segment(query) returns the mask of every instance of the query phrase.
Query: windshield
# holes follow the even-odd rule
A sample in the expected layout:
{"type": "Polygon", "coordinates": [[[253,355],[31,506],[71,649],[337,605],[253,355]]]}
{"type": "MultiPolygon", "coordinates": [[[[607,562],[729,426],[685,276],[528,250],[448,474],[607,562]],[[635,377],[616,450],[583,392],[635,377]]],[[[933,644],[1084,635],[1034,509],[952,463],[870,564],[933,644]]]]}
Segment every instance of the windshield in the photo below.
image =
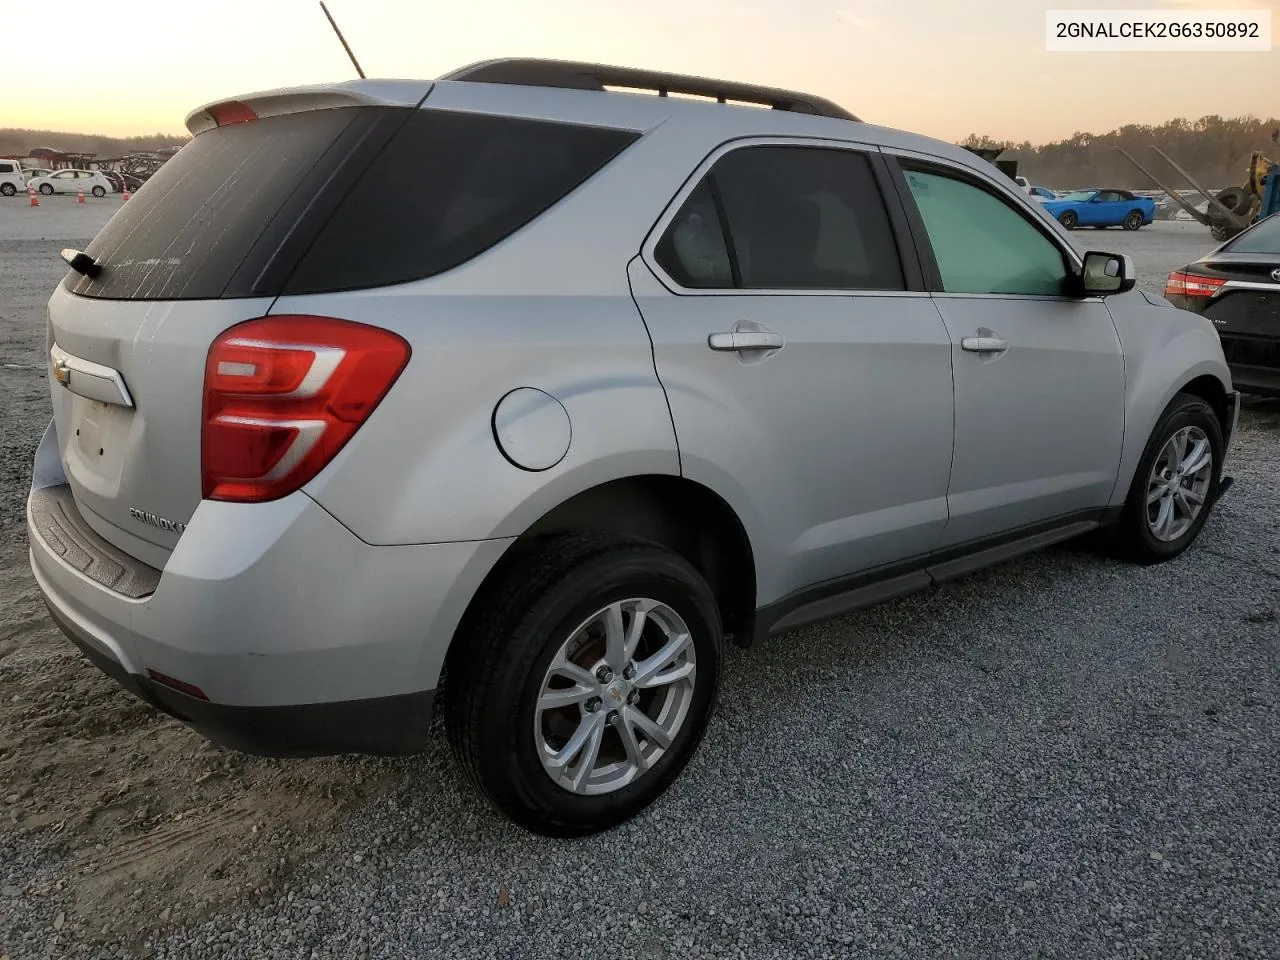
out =
{"type": "Polygon", "coordinates": [[[1258,253],[1280,255],[1280,214],[1274,214],[1261,221],[1251,229],[1241,235],[1224,249],[1234,253],[1258,253]]]}
{"type": "Polygon", "coordinates": [[[1095,195],[1096,191],[1073,191],[1059,196],[1057,199],[1071,201],[1088,201],[1095,195]]]}

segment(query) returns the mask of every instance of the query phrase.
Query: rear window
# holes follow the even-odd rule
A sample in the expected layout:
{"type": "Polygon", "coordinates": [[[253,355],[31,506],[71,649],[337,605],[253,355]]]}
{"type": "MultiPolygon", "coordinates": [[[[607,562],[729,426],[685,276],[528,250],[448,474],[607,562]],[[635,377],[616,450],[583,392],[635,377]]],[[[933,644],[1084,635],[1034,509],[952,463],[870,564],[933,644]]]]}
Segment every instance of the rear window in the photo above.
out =
{"type": "Polygon", "coordinates": [[[1235,253],[1252,253],[1280,255],[1280,214],[1273,214],[1260,221],[1252,228],[1224,247],[1224,251],[1235,253]]]}
{"type": "Polygon", "coordinates": [[[168,160],[116,214],[85,250],[104,266],[97,280],[69,272],[67,284],[76,294],[115,299],[210,299],[222,296],[274,218],[287,210],[294,191],[318,189],[313,173],[319,165],[333,166],[325,156],[362,111],[355,107],[304,112],[223,126],[197,136],[168,160]]]}
{"type": "Polygon", "coordinates": [[[15,164],[8,162],[0,162],[0,173],[13,173],[17,170],[15,164]]]}
{"type": "Polygon", "coordinates": [[[204,299],[328,292],[402,282],[440,273],[481,253],[557,202],[637,137],[636,132],[530,120],[407,108],[355,107],[310,111],[225,126],[200,134],[168,161],[112,219],[86,250],[104,266],[95,280],[70,271],[65,284],[76,294],[113,299],[204,299]]]}

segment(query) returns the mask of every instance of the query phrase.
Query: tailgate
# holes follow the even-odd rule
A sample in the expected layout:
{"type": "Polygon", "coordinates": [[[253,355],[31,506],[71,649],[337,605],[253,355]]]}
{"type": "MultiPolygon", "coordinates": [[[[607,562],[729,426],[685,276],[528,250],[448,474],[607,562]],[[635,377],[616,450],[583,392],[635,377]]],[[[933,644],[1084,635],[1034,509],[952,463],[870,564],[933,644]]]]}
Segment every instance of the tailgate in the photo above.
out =
{"type": "Polygon", "coordinates": [[[160,569],[202,497],[200,446],[204,366],[209,346],[219,333],[237,322],[267,313],[272,298],[166,302],[86,299],[59,287],[49,303],[53,407],[63,466],[84,521],[113,545],[160,569]]]}
{"type": "Polygon", "coordinates": [[[220,333],[243,320],[264,316],[338,204],[414,109],[395,100],[379,102],[379,92],[421,100],[427,85],[359,84],[345,87],[256,96],[237,102],[233,120],[217,126],[210,117],[227,115],[221,105],[193,113],[195,136],[124,204],[85,249],[99,268],[90,274],[70,271],[49,302],[50,383],[61,459],[77,505],[86,523],[113,545],[152,566],[162,568],[202,497],[201,442],[204,369],[210,346],[220,333]]]}

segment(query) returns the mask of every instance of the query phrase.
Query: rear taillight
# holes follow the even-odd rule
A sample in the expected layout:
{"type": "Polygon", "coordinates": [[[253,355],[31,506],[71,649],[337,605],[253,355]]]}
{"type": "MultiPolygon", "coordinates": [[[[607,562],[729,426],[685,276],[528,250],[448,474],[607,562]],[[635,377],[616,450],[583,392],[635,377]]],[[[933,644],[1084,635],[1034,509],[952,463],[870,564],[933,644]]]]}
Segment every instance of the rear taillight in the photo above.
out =
{"type": "Polygon", "coordinates": [[[334,318],[284,314],[247,321],[225,331],[211,346],[206,363],[201,447],[204,498],[255,503],[278,498],[299,488],[325,467],[375,408],[408,362],[410,346],[394,332],[334,318]]]}
{"type": "Polygon", "coordinates": [[[1169,274],[1164,296],[1207,297],[1212,297],[1226,281],[1220,278],[1209,277],[1186,272],[1176,271],[1169,274]]]}

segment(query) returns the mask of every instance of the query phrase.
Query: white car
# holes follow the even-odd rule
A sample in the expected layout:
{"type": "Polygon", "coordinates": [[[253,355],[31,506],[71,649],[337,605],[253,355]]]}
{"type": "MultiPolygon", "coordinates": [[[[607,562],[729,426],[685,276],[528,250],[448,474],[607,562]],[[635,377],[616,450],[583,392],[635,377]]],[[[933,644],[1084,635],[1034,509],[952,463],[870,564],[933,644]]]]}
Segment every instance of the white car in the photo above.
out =
{"type": "Polygon", "coordinates": [[[13,197],[17,192],[26,190],[19,164],[12,160],[0,160],[0,195],[7,197],[13,197]]]}
{"type": "Polygon", "coordinates": [[[1044,187],[1033,185],[1026,176],[1017,175],[1013,178],[1021,190],[1031,198],[1034,202],[1042,203],[1055,198],[1054,192],[1044,187]]]}
{"type": "Polygon", "coordinates": [[[33,187],[42,194],[49,195],[56,193],[76,193],[82,188],[86,194],[91,194],[96,197],[103,197],[114,190],[111,183],[100,171],[75,170],[69,169],[52,172],[28,180],[28,188],[33,187]]]}

